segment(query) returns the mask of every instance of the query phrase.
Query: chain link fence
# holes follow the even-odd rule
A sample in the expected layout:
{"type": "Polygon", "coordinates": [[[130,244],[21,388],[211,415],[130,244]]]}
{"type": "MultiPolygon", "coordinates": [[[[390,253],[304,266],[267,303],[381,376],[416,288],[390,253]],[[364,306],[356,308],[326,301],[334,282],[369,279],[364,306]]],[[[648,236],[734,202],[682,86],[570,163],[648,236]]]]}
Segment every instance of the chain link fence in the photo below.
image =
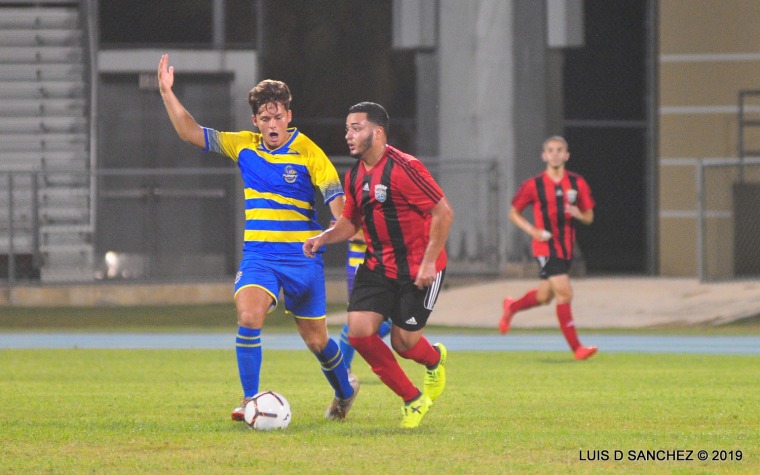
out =
{"type": "Polygon", "coordinates": [[[760,160],[755,159],[713,162],[704,160],[699,167],[700,185],[698,219],[698,264],[700,279],[704,281],[715,281],[737,279],[755,279],[760,277],[760,220],[757,213],[760,208],[760,160]]]}

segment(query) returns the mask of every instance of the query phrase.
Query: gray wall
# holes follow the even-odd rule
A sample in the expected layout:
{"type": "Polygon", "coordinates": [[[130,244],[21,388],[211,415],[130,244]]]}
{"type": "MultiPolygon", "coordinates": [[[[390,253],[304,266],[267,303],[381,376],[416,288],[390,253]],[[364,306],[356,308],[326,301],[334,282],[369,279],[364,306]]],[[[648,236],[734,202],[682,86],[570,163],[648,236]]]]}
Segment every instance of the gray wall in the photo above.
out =
{"type": "Polygon", "coordinates": [[[499,182],[497,216],[481,216],[466,211],[484,208],[478,202],[485,197],[472,187],[472,183],[455,176],[443,179],[442,185],[454,202],[457,218],[450,237],[452,247],[457,251],[465,241],[468,254],[476,254],[478,246],[477,232],[482,232],[484,220],[498,219],[498,235],[485,238],[499,240],[500,261],[524,258],[529,240],[507,220],[511,197],[522,181],[543,169],[540,159],[541,144],[548,134],[561,133],[561,50],[549,51],[547,47],[547,14],[545,2],[532,0],[473,0],[465,2],[454,0],[441,0],[439,55],[440,95],[440,128],[439,151],[443,164],[468,159],[498,162],[499,182]]]}

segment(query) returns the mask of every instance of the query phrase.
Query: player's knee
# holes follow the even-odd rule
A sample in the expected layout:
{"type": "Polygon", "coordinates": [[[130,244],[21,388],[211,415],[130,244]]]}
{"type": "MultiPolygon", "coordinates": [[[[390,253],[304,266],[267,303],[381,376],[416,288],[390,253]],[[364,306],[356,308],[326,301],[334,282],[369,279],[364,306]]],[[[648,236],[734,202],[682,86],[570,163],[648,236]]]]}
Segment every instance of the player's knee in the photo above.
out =
{"type": "Polygon", "coordinates": [[[401,356],[407,359],[409,358],[405,355],[408,351],[416,345],[417,341],[419,341],[419,337],[415,338],[409,338],[397,337],[391,336],[391,345],[394,351],[401,356]]]}
{"type": "Polygon", "coordinates": [[[314,353],[320,353],[324,350],[327,345],[327,337],[323,338],[318,335],[304,335],[303,338],[304,342],[309,350],[314,353]]]}
{"type": "Polygon", "coordinates": [[[261,328],[263,324],[263,317],[259,316],[256,312],[245,310],[243,311],[238,311],[238,325],[249,328],[261,328]]]}
{"type": "Polygon", "coordinates": [[[573,295],[572,291],[568,291],[568,292],[557,293],[556,296],[557,303],[558,305],[571,303],[573,295]]]}

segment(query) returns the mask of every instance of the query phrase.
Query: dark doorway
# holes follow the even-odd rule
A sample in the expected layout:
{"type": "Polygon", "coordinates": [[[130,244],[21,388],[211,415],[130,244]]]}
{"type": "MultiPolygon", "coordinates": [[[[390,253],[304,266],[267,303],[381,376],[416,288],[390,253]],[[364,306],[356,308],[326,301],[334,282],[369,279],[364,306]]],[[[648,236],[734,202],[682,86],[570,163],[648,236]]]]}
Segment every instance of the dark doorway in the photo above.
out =
{"type": "Polygon", "coordinates": [[[389,141],[403,150],[414,153],[416,97],[415,52],[392,49],[392,1],[352,2],[328,0],[290,0],[286,2],[260,2],[259,21],[258,56],[261,78],[270,78],[286,81],[293,95],[293,124],[316,142],[330,157],[348,155],[344,138],[345,117],[349,106],[362,101],[372,101],[385,105],[391,118],[389,141]]]}
{"type": "Polygon", "coordinates": [[[582,174],[590,182],[597,204],[594,223],[591,227],[578,226],[578,242],[590,273],[646,273],[648,251],[646,214],[647,114],[646,104],[647,90],[646,44],[647,2],[636,0],[621,0],[614,2],[584,2],[585,44],[582,48],[566,50],[564,58],[564,93],[565,135],[570,145],[571,159],[567,167],[582,174]]]}

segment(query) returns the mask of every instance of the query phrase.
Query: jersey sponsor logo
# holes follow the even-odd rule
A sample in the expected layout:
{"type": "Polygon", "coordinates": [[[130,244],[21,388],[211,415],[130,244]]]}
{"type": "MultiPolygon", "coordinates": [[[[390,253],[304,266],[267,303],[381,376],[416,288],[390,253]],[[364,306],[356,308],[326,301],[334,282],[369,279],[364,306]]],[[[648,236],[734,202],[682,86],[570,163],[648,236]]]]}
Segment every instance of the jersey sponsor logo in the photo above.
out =
{"type": "Polygon", "coordinates": [[[378,185],[375,185],[374,193],[376,200],[382,203],[386,201],[387,197],[387,186],[380,184],[376,184],[378,185]]]}
{"type": "Polygon", "coordinates": [[[417,322],[415,318],[413,317],[412,317],[405,321],[406,324],[411,325],[417,325],[417,322]]]}
{"type": "Polygon", "coordinates": [[[292,184],[296,181],[298,175],[297,171],[291,166],[289,165],[285,167],[285,173],[282,174],[283,178],[287,183],[292,184]]]}
{"type": "Polygon", "coordinates": [[[365,183],[362,190],[365,191],[369,191],[369,184],[367,183],[365,183]]]}

